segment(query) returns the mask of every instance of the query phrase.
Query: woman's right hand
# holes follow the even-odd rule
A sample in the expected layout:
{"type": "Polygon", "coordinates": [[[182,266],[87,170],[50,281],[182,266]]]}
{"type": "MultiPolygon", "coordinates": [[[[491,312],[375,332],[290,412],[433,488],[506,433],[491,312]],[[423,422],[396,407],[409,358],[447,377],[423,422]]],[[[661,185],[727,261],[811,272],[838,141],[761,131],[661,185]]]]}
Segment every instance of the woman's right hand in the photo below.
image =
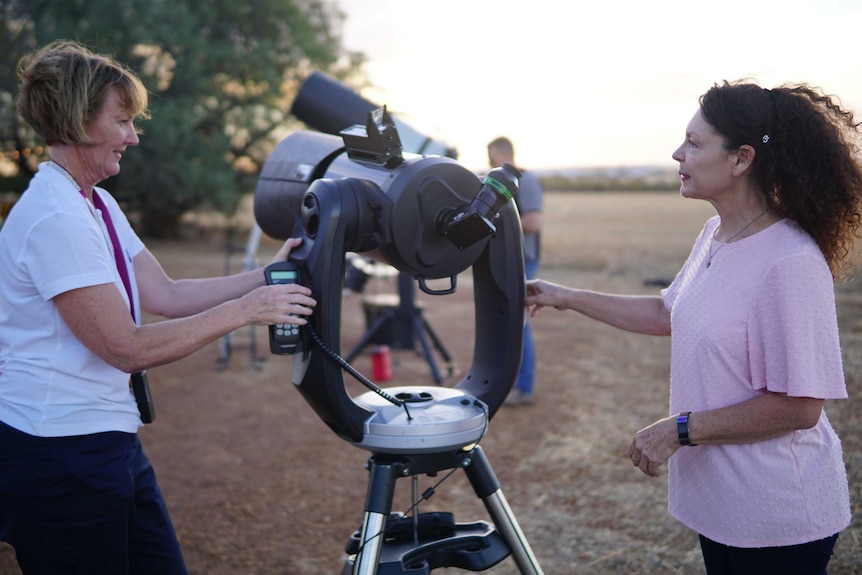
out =
{"type": "Polygon", "coordinates": [[[561,294],[566,288],[561,285],[539,279],[526,281],[526,298],[525,303],[526,307],[530,309],[530,315],[535,316],[542,309],[547,306],[554,307],[558,309],[566,309],[562,304],[561,294]]]}
{"type": "Polygon", "coordinates": [[[277,284],[259,287],[242,297],[244,307],[249,315],[249,324],[262,325],[287,324],[305,325],[307,321],[306,316],[310,315],[317,302],[311,296],[311,290],[300,284],[277,284]]]}

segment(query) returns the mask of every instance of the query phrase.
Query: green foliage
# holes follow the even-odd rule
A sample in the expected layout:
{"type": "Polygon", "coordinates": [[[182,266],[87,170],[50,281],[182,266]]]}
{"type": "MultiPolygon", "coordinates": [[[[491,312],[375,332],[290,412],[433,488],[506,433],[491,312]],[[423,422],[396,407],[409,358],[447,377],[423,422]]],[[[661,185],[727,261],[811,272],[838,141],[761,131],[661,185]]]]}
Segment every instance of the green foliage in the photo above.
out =
{"type": "Polygon", "coordinates": [[[18,120],[13,108],[18,86],[13,74],[19,58],[27,52],[58,38],[77,40],[96,52],[110,54],[136,71],[150,92],[151,120],[143,122],[141,144],[124,155],[121,175],[102,183],[131,210],[139,213],[143,235],[164,236],[175,234],[182,213],[201,206],[231,212],[243,194],[248,193],[249,175],[257,172],[274,145],[297,123],[288,115],[292,99],[303,77],[314,68],[342,78],[358,69],[364,60],[363,54],[344,54],[339,31],[344,16],[324,0],[17,0],[0,0],[0,145],[7,159],[18,159],[20,169],[33,173],[35,158],[25,159],[21,152],[39,145],[33,133],[18,120]]]}

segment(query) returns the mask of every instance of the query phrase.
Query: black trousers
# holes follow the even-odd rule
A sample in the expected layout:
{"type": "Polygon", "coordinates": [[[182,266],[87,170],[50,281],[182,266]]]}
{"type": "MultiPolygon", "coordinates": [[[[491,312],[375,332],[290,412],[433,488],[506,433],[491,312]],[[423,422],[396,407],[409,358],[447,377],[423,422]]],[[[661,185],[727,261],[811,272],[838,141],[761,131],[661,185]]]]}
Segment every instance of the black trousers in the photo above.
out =
{"type": "Polygon", "coordinates": [[[182,553],[152,467],[136,434],[112,432],[70,437],[48,438],[30,436],[0,422],[0,538],[14,547],[19,565],[25,575],[187,575],[182,553]]]}
{"type": "Polygon", "coordinates": [[[700,542],[708,575],[827,575],[826,567],[832,555],[838,534],[827,538],[799,545],[759,548],[742,548],[726,546],[700,535],[700,542]]]}

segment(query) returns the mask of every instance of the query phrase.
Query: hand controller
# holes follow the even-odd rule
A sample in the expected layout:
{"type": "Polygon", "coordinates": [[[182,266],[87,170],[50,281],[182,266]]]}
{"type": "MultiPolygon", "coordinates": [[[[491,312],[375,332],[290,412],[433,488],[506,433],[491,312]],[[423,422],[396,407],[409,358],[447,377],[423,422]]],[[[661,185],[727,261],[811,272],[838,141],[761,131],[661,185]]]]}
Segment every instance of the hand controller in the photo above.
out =
{"type": "MultiPolygon", "coordinates": [[[[296,353],[301,339],[299,324],[281,324],[269,325],[269,332],[270,349],[272,354],[286,355],[296,353]]],[[[287,261],[271,263],[264,270],[267,285],[300,283],[299,268],[295,263],[287,261]]]]}

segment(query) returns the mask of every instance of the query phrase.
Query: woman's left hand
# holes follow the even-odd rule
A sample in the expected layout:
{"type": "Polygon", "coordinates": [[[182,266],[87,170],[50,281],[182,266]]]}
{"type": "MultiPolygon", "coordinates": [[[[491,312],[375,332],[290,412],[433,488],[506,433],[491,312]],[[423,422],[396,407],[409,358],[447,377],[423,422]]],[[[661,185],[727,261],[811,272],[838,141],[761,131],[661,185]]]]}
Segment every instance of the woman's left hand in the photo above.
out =
{"type": "Polygon", "coordinates": [[[648,476],[659,477],[660,466],[667,462],[680,446],[677,429],[676,416],[660,420],[641,430],[636,433],[628,449],[628,454],[633,464],[648,476]]]}
{"type": "Polygon", "coordinates": [[[272,259],[271,263],[282,262],[287,261],[287,260],[292,249],[300,245],[302,238],[288,238],[284,243],[274,258],[272,259]]]}

